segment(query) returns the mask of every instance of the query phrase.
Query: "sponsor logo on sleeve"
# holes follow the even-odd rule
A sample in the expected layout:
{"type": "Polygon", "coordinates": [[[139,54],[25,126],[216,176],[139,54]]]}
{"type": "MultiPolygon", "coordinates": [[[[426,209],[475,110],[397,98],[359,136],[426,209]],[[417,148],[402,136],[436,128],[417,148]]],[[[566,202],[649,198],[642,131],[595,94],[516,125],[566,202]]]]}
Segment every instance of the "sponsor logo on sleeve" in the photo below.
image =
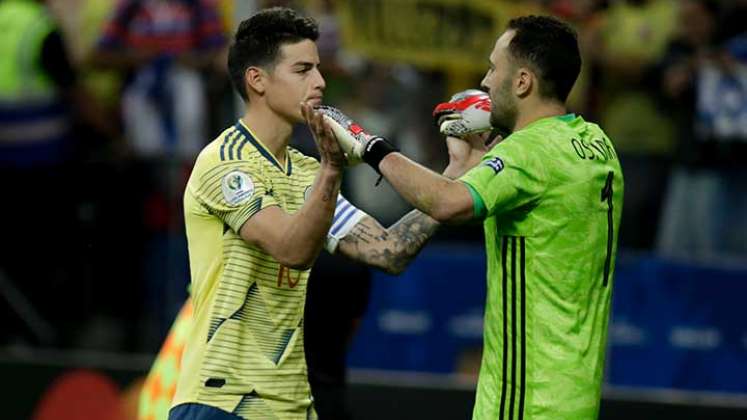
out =
{"type": "Polygon", "coordinates": [[[504,163],[501,158],[497,157],[494,157],[484,162],[483,165],[487,166],[494,170],[496,174],[503,170],[504,168],[504,163]]]}
{"type": "Polygon", "coordinates": [[[230,205],[237,205],[250,199],[254,193],[255,187],[251,179],[248,174],[237,170],[224,175],[221,185],[225,201],[230,205]]]}

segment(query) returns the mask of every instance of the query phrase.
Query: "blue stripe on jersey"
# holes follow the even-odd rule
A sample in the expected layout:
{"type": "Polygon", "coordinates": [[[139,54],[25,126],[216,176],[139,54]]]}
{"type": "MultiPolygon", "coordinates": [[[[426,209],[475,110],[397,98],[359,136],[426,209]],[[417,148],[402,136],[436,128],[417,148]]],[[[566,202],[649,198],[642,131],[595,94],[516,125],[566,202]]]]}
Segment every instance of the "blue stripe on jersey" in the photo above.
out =
{"type": "Polygon", "coordinates": [[[241,136],[238,135],[233,138],[233,139],[230,146],[229,147],[228,154],[229,160],[233,160],[234,158],[234,154],[235,146],[237,142],[241,136]]]}
{"type": "Polygon", "coordinates": [[[232,412],[234,414],[238,413],[245,408],[247,405],[258,402],[260,398],[254,389],[252,392],[243,396],[241,401],[237,405],[232,412]]]}
{"type": "Polygon", "coordinates": [[[223,142],[220,148],[220,157],[221,161],[225,161],[225,147],[229,141],[229,138],[231,138],[234,136],[238,136],[240,132],[236,131],[231,131],[225,135],[223,142]]]}
{"type": "MultiPolygon", "coordinates": [[[[239,122],[236,123],[235,128],[241,132],[248,140],[260,153],[263,156],[268,160],[282,172],[284,168],[281,168],[279,164],[269,152],[263,148],[245,127],[239,122]]],[[[286,159],[290,160],[289,155],[286,159]]]]}
{"type": "Polygon", "coordinates": [[[210,342],[215,333],[218,329],[226,320],[226,318],[218,318],[211,320],[208,334],[207,338],[207,342],[210,342]]]}
{"type": "Polygon", "coordinates": [[[290,154],[287,153],[286,155],[287,169],[287,175],[290,176],[292,172],[292,161],[290,157],[290,154]]]}
{"type": "Polygon", "coordinates": [[[333,225],[340,217],[340,216],[352,206],[349,202],[346,201],[342,204],[337,206],[335,213],[333,217],[333,225]]]}
{"type": "Polygon", "coordinates": [[[288,328],[283,334],[281,341],[276,348],[273,356],[272,357],[273,362],[277,365],[277,364],[285,351],[288,345],[293,334],[294,330],[288,328]]]}
{"type": "Polygon", "coordinates": [[[331,234],[334,235],[342,228],[351,217],[357,213],[357,210],[354,206],[351,211],[341,220],[339,224],[332,229],[331,234]]]}
{"type": "Polygon", "coordinates": [[[242,151],[245,145],[248,141],[248,138],[244,137],[241,143],[238,147],[237,154],[237,158],[238,160],[242,160],[242,151]]]}

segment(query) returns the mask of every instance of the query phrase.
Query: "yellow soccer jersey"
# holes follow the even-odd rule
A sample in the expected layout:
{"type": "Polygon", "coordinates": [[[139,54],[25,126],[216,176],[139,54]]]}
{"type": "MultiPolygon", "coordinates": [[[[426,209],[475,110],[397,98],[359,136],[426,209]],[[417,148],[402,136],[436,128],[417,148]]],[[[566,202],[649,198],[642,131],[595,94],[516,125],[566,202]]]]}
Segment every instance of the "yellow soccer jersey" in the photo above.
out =
{"type": "Polygon", "coordinates": [[[189,402],[204,404],[250,419],[306,419],[314,416],[304,354],[303,333],[303,314],[309,270],[301,271],[284,267],[264,251],[245,242],[238,233],[243,223],[263,208],[276,205],[290,213],[296,212],[304,203],[305,193],[312,184],[319,166],[317,161],[291,148],[287,150],[286,167],[282,166],[243,123],[239,122],[205,147],[198,157],[184,195],[185,224],[188,241],[195,323],[187,342],[182,362],[182,369],[172,407],[189,402]]]}

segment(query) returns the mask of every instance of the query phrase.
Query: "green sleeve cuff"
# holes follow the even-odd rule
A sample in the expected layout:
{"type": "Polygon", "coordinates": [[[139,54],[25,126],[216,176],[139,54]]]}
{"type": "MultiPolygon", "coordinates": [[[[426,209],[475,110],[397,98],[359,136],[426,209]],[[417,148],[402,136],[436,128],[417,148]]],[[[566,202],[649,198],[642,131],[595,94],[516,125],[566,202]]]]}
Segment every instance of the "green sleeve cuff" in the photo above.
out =
{"type": "Polygon", "coordinates": [[[483,219],[485,216],[487,211],[483,200],[480,195],[469,183],[462,181],[467,188],[473,200],[473,218],[478,219],[483,219]]]}

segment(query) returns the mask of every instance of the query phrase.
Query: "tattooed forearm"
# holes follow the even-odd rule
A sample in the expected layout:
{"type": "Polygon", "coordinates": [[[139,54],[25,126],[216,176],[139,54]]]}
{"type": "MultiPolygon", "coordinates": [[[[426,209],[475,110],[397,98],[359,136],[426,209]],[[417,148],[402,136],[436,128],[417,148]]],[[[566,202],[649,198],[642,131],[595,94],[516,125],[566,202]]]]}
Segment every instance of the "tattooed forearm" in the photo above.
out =
{"type": "Polygon", "coordinates": [[[413,258],[417,255],[422,248],[438,229],[439,223],[427,215],[417,210],[414,210],[405,216],[388,230],[389,236],[393,238],[388,249],[392,250],[392,259],[391,266],[395,272],[402,272],[413,258]]]}
{"type": "Polygon", "coordinates": [[[392,226],[385,230],[377,222],[371,218],[364,219],[354,227],[352,231],[340,241],[340,251],[351,258],[395,274],[401,273],[437,230],[439,223],[420,211],[414,210],[405,216],[392,226]]]}

